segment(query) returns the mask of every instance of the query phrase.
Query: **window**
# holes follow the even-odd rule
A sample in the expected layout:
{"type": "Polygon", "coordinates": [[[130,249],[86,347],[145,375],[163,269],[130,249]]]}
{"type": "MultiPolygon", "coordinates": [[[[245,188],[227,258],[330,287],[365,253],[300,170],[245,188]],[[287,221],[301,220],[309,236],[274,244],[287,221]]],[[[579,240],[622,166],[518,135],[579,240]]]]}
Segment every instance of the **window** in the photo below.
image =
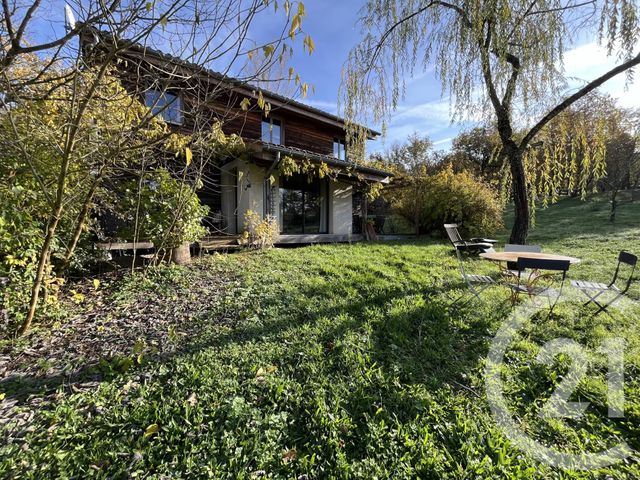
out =
{"type": "Polygon", "coordinates": [[[345,141],[342,139],[334,139],[333,146],[333,156],[338,159],[342,160],[346,160],[346,148],[345,141]]]}
{"type": "Polygon", "coordinates": [[[280,210],[281,234],[315,234],[327,232],[328,204],[328,182],[316,178],[310,183],[305,175],[295,174],[281,180],[280,193],[280,210]]]}
{"type": "Polygon", "coordinates": [[[261,140],[264,142],[270,143],[278,145],[282,145],[282,125],[280,120],[272,118],[263,117],[262,123],[261,140]]]}
{"type": "Polygon", "coordinates": [[[178,125],[183,125],[182,101],[179,95],[174,93],[166,92],[162,92],[152,89],[146,92],[145,97],[145,103],[147,107],[151,108],[154,115],[157,115],[163,119],[168,123],[178,125]]]}

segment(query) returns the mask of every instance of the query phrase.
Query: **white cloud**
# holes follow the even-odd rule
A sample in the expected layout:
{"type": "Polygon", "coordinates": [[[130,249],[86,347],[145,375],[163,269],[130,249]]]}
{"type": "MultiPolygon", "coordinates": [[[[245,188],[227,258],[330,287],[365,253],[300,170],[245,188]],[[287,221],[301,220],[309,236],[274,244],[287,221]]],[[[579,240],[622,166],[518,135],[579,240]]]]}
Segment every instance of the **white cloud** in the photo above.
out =
{"type": "Polygon", "coordinates": [[[337,113],[337,103],[335,102],[320,100],[316,100],[307,98],[299,100],[303,103],[312,107],[320,109],[333,114],[337,113]]]}
{"type": "Polygon", "coordinates": [[[454,137],[446,137],[448,138],[441,139],[433,142],[434,147],[435,146],[438,146],[447,144],[451,144],[452,141],[454,137]]]}
{"type": "MultiPolygon", "coordinates": [[[[429,78],[430,70],[418,76],[419,82],[412,80],[407,82],[408,90],[406,100],[391,117],[386,139],[374,142],[373,151],[383,150],[386,145],[404,141],[413,132],[430,135],[437,147],[449,149],[452,138],[460,131],[473,125],[479,119],[471,113],[465,115],[461,122],[451,123],[450,98],[429,99],[425,101],[410,101],[427,87],[437,95],[439,91],[435,78],[429,78]]],[[[573,91],[615,67],[620,62],[614,56],[608,57],[605,49],[593,41],[566,51],[564,58],[564,70],[568,80],[569,88],[573,91]]],[[[600,90],[618,99],[621,106],[628,107],[640,107],[640,84],[625,86],[626,78],[624,72],[605,83],[600,90]]],[[[549,99],[556,102],[561,99],[549,99]]]]}
{"type": "MultiPolygon", "coordinates": [[[[569,80],[569,85],[572,90],[579,88],[585,84],[610,70],[621,62],[614,56],[607,56],[606,49],[595,42],[591,42],[577,47],[566,52],[564,60],[565,73],[569,80]]],[[[619,99],[619,104],[624,107],[640,107],[640,87],[637,83],[626,86],[626,75],[622,73],[606,82],[600,87],[601,91],[609,94],[613,97],[619,99]]]]}
{"type": "Polygon", "coordinates": [[[418,104],[401,106],[391,117],[391,122],[401,122],[409,120],[417,120],[438,122],[440,123],[445,122],[449,125],[451,116],[450,112],[449,97],[438,100],[430,101],[418,104]]]}

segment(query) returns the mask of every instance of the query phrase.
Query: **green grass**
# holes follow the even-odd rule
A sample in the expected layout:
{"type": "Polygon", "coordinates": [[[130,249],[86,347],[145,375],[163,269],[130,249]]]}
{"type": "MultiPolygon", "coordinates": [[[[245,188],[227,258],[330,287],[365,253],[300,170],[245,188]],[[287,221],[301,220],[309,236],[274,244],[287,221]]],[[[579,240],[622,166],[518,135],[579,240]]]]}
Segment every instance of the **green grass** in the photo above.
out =
{"type": "MultiPolygon", "coordinates": [[[[205,327],[174,355],[150,358],[127,372],[110,376],[94,392],[62,392],[54,406],[37,411],[32,430],[21,440],[0,447],[0,477],[11,477],[270,478],[591,478],[638,478],[638,457],[598,472],[562,471],[542,464],[517,449],[496,426],[485,397],[483,373],[489,342],[510,311],[507,291],[498,287],[485,294],[485,304],[452,309],[451,301],[463,292],[455,259],[446,243],[396,243],[319,246],[205,258],[188,268],[159,270],[139,288],[139,279],[132,279],[113,290],[113,305],[132,304],[160,288],[178,295],[187,294],[191,280],[205,269],[219,275],[240,275],[240,281],[231,286],[222,305],[213,303],[203,316],[205,327]]],[[[561,305],[554,316],[528,323],[510,350],[505,375],[505,395],[527,434],[567,452],[596,451],[625,439],[634,449],[640,449],[640,310],[606,316],[573,315],[569,305],[561,305]],[[565,359],[553,366],[542,366],[534,359],[543,342],[558,337],[573,338],[593,351],[606,336],[626,337],[626,417],[610,420],[606,413],[606,383],[603,359],[599,356],[572,398],[593,403],[582,419],[545,421],[536,415],[567,369],[565,359]]],[[[640,207],[622,206],[615,226],[608,224],[607,203],[597,198],[584,203],[568,199],[539,214],[530,242],[543,244],[545,250],[581,257],[583,264],[571,268],[571,277],[609,280],[619,249],[640,250],[640,207]]],[[[486,261],[474,260],[468,266],[473,272],[496,273],[497,269],[486,261]]],[[[637,282],[631,296],[640,299],[637,282]]],[[[7,390],[7,399],[18,393],[7,390]]]]}

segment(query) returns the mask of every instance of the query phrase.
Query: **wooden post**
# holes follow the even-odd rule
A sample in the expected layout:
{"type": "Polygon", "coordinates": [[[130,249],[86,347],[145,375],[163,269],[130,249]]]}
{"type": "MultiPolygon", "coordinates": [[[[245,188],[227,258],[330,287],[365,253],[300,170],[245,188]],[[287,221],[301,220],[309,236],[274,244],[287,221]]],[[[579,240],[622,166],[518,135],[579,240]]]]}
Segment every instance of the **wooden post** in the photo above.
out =
{"type": "Polygon", "coordinates": [[[368,217],[368,198],[366,192],[363,192],[362,209],[362,232],[366,240],[367,240],[371,239],[369,237],[367,225],[368,217]]]}

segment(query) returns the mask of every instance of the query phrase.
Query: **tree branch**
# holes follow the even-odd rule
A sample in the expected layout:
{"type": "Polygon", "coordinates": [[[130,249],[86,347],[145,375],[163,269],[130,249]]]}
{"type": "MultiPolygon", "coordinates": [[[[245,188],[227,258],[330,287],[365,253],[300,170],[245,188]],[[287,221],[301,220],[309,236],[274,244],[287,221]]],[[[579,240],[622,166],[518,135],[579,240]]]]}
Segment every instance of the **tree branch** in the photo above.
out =
{"type": "Polygon", "coordinates": [[[470,29],[472,28],[471,22],[463,9],[457,5],[446,1],[434,0],[407,16],[399,20],[385,31],[385,33],[381,36],[379,41],[377,42],[367,70],[369,70],[374,63],[388,37],[389,37],[394,30],[404,23],[419,15],[434,6],[440,6],[455,11],[461,18],[466,27],[470,29]]]}
{"type": "Polygon", "coordinates": [[[575,93],[567,98],[555,107],[542,118],[537,124],[533,126],[525,136],[519,146],[522,149],[527,146],[530,141],[554,118],[561,112],[586,95],[599,87],[607,81],[617,75],[635,66],[640,64],[640,52],[636,56],[614,68],[586,85],[575,93]]]}
{"type": "Polygon", "coordinates": [[[511,103],[513,96],[515,93],[517,80],[520,72],[520,62],[519,58],[512,54],[507,53],[505,57],[506,61],[512,66],[512,72],[508,81],[502,101],[502,105],[506,108],[510,108],[511,103]]]}
{"type": "Polygon", "coordinates": [[[497,116],[499,124],[504,112],[503,106],[501,103],[494,85],[493,81],[489,56],[489,52],[491,36],[491,22],[486,22],[488,23],[486,36],[484,41],[478,41],[479,45],[478,45],[480,52],[481,63],[483,78],[487,88],[489,96],[497,116]]]}

